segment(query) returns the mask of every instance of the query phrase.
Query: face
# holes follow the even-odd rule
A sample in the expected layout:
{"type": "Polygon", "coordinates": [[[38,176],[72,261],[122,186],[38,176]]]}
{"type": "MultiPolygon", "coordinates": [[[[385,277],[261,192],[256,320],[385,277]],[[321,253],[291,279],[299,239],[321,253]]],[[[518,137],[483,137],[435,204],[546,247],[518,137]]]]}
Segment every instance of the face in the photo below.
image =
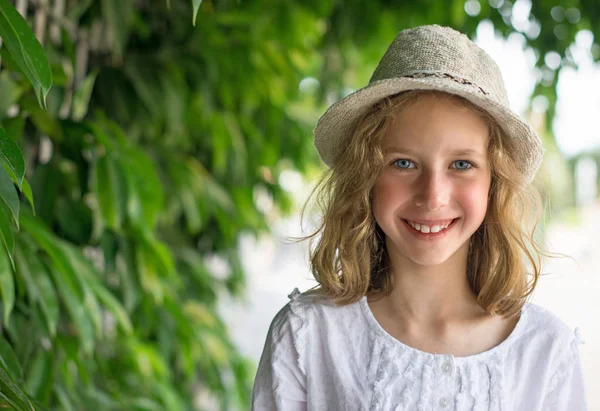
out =
{"type": "Polygon", "coordinates": [[[382,146],[384,154],[384,164],[373,189],[373,212],[378,224],[385,234],[388,251],[393,259],[422,266],[430,266],[442,264],[461,251],[467,256],[469,238],[480,226],[486,214],[491,175],[487,156],[488,128],[484,120],[477,114],[451,99],[425,95],[422,100],[395,113],[393,122],[387,130],[382,146]],[[412,227],[408,222],[421,223],[419,231],[412,227]],[[450,224],[446,229],[440,228],[450,224]]]}

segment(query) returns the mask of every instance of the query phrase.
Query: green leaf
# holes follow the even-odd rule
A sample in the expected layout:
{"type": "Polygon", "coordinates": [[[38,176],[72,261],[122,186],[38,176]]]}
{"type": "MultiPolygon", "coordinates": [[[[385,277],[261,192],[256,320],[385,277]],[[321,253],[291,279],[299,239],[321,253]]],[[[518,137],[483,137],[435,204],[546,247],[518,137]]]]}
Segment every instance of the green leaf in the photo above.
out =
{"type": "Polygon", "coordinates": [[[134,398],[129,400],[128,399],[128,404],[127,409],[138,411],[163,411],[165,406],[151,399],[147,398],[134,398]]]}
{"type": "Polygon", "coordinates": [[[19,410],[25,410],[36,411],[32,405],[26,395],[21,390],[13,381],[10,376],[6,373],[2,367],[0,367],[0,393],[15,406],[19,410]]]}
{"type": "Polygon", "coordinates": [[[192,0],[193,6],[193,26],[195,27],[196,20],[198,11],[200,6],[202,2],[202,0],[192,0]]]}
{"type": "Polygon", "coordinates": [[[245,140],[246,140],[242,132],[239,121],[233,113],[229,112],[225,112],[221,117],[223,124],[227,131],[225,135],[229,136],[231,147],[231,152],[234,158],[233,163],[233,174],[231,177],[238,182],[245,182],[246,174],[248,167],[247,163],[248,159],[248,153],[245,140]]]}
{"type": "Polygon", "coordinates": [[[93,0],[82,0],[73,4],[69,9],[65,16],[67,20],[74,21],[78,21],[90,8],[93,4],[93,0]]]}
{"type": "Polygon", "coordinates": [[[4,129],[11,138],[16,141],[21,141],[23,137],[23,132],[25,120],[21,114],[17,116],[12,118],[6,118],[2,120],[2,124],[4,129]]]}
{"type": "Polygon", "coordinates": [[[54,265],[48,265],[48,269],[52,276],[60,294],[63,302],[76,328],[78,336],[81,342],[81,346],[84,352],[91,353],[94,347],[94,329],[90,318],[86,315],[87,311],[81,308],[86,306],[83,295],[79,294],[68,275],[60,271],[54,265]]]}
{"type": "Polygon", "coordinates": [[[98,204],[104,220],[107,226],[116,231],[120,231],[122,224],[124,211],[122,205],[123,200],[122,195],[122,179],[119,177],[116,163],[111,157],[109,153],[96,161],[95,173],[96,192],[98,200],[98,204]]]}
{"type": "Polygon", "coordinates": [[[148,249],[140,243],[135,249],[136,265],[141,286],[144,291],[152,296],[153,300],[156,304],[161,304],[163,300],[165,292],[165,286],[161,280],[157,263],[148,249]]]}
{"type": "Polygon", "coordinates": [[[178,266],[177,271],[187,279],[185,287],[191,290],[196,298],[208,304],[212,304],[216,302],[217,298],[216,288],[217,282],[206,267],[200,254],[195,250],[191,248],[185,248],[177,251],[178,266]]]}
{"type": "Polygon", "coordinates": [[[154,390],[161,399],[166,409],[174,411],[185,411],[187,408],[183,402],[182,399],[173,386],[159,382],[154,382],[154,390]]]}
{"type": "Polygon", "coordinates": [[[87,279],[91,288],[105,308],[111,312],[121,327],[127,334],[131,334],[133,330],[130,318],[121,303],[103,286],[93,277],[87,279]]]}
{"type": "Polygon", "coordinates": [[[20,204],[17,192],[13,182],[4,167],[0,167],[0,196],[4,202],[8,207],[10,211],[18,229],[19,229],[19,208],[20,204]]]}
{"type": "Polygon", "coordinates": [[[18,381],[23,381],[23,374],[21,366],[11,346],[8,341],[1,337],[0,338],[0,364],[5,371],[10,374],[18,381]]]}
{"type": "Polygon", "coordinates": [[[21,151],[15,142],[1,126],[0,129],[0,158],[11,178],[21,190],[23,180],[25,173],[25,162],[21,151]]]}
{"type": "Polygon", "coordinates": [[[157,345],[137,340],[132,339],[128,341],[129,343],[129,354],[135,361],[141,375],[151,381],[156,379],[161,380],[165,380],[171,378],[171,369],[167,364],[164,357],[159,353],[157,345]]]}
{"type": "Polygon", "coordinates": [[[235,377],[235,391],[237,394],[240,404],[247,404],[251,402],[252,394],[252,386],[248,384],[252,377],[250,374],[249,370],[251,366],[243,356],[235,354],[231,356],[230,361],[231,365],[230,366],[235,377]]]}
{"type": "Polygon", "coordinates": [[[6,211],[6,207],[4,205],[0,205],[0,234],[12,265],[14,270],[14,262],[13,258],[14,248],[14,239],[12,230],[9,218],[6,211]]]}
{"type": "Polygon", "coordinates": [[[33,86],[40,106],[45,107],[45,101],[47,94],[51,87],[52,83],[52,77],[50,67],[42,46],[25,20],[16,10],[8,0],[0,0],[0,37],[14,60],[33,86]]]}
{"type": "Polygon", "coordinates": [[[86,353],[91,353],[94,346],[94,330],[92,326],[92,319],[87,314],[94,315],[87,311],[93,304],[85,293],[85,287],[80,274],[75,268],[67,253],[65,245],[46,228],[42,221],[25,213],[21,213],[21,221],[25,229],[49,256],[53,264],[48,264],[47,266],[69,315],[75,324],[83,348],[86,353]]]}
{"type": "Polygon", "coordinates": [[[163,116],[163,112],[164,108],[162,99],[163,95],[154,67],[150,66],[151,61],[148,59],[143,59],[133,56],[128,59],[128,64],[124,66],[124,71],[134,87],[140,103],[144,105],[152,115],[156,117],[163,116]]]}
{"type": "Polygon", "coordinates": [[[128,37],[129,39],[130,25],[133,14],[135,11],[133,0],[101,0],[102,16],[112,39],[112,49],[119,58],[123,55],[124,50],[128,37]]]}
{"type": "MultiPolygon", "coordinates": [[[[61,38],[62,50],[69,63],[70,63],[72,72],[75,72],[76,64],[75,50],[75,46],[70,34],[63,26],[61,29],[61,38]]],[[[85,1],[79,1],[71,8],[67,14],[68,16],[74,10],[80,6],[85,1]]],[[[74,21],[78,21],[78,18],[67,17],[67,19],[74,21]]],[[[87,0],[90,2],[92,0],[87,0]]]]}
{"type": "Polygon", "coordinates": [[[68,391],[64,389],[64,388],[57,384],[55,384],[54,390],[58,398],[61,405],[61,409],[65,411],[76,411],[77,409],[75,405],[73,403],[68,394],[68,391]]]}
{"type": "Polygon", "coordinates": [[[89,206],[80,200],[73,200],[66,196],[57,197],[56,210],[54,216],[56,221],[54,231],[65,240],[72,243],[80,245],[88,243],[93,230],[93,220],[94,216],[92,211],[89,206]]]}
{"type": "Polygon", "coordinates": [[[26,280],[30,294],[30,298],[38,303],[51,336],[54,337],[56,333],[59,316],[59,307],[58,298],[48,272],[45,267],[34,252],[30,248],[21,242],[15,253],[15,258],[19,272],[26,280]]]}
{"type": "Polygon", "coordinates": [[[113,151],[119,149],[114,141],[104,130],[100,125],[92,122],[88,122],[90,123],[85,123],[91,131],[98,144],[103,146],[108,152],[113,151]]]}
{"type": "Polygon", "coordinates": [[[198,160],[194,158],[187,158],[186,164],[190,172],[190,174],[194,176],[193,181],[197,181],[201,184],[200,189],[201,198],[208,200],[207,202],[215,203],[218,207],[223,209],[227,213],[232,214],[235,212],[236,206],[230,195],[224,187],[219,184],[216,180],[198,160]]]}
{"type": "Polygon", "coordinates": [[[118,402],[111,398],[110,394],[96,388],[90,387],[83,394],[84,397],[83,400],[85,404],[90,406],[90,409],[99,410],[115,410],[121,408],[122,404],[120,401],[118,402]]]}
{"type": "Polygon", "coordinates": [[[180,191],[180,198],[186,219],[186,225],[190,234],[197,234],[201,230],[202,226],[202,217],[196,200],[192,191],[183,187],[180,191]]]}
{"type": "Polygon", "coordinates": [[[49,256],[56,267],[67,274],[69,284],[75,293],[79,298],[83,299],[83,283],[81,278],[77,273],[65,252],[64,248],[64,244],[61,240],[48,230],[43,221],[24,212],[21,216],[21,222],[25,227],[27,232],[29,232],[33,238],[49,256]]]}
{"type": "Polygon", "coordinates": [[[53,223],[55,216],[59,187],[61,176],[60,171],[53,162],[45,164],[38,164],[30,181],[35,203],[35,209],[39,218],[49,224],[53,223]]]}
{"type": "Polygon", "coordinates": [[[99,302],[95,291],[102,291],[97,279],[99,274],[88,260],[81,253],[79,249],[71,246],[65,246],[64,250],[75,269],[80,276],[84,285],[84,298],[88,312],[99,336],[102,334],[102,314],[99,302]]]}
{"type": "Polygon", "coordinates": [[[33,358],[29,363],[29,367],[26,373],[26,377],[24,387],[28,393],[36,399],[40,399],[42,393],[46,393],[51,387],[53,380],[52,353],[39,348],[33,358]]]}
{"type": "Polygon", "coordinates": [[[126,310],[131,313],[139,301],[140,295],[138,283],[136,280],[137,271],[135,258],[134,245],[132,241],[126,238],[121,238],[119,249],[120,249],[124,262],[124,267],[118,270],[119,272],[122,297],[126,310]]]}
{"type": "Polygon", "coordinates": [[[0,284],[4,314],[4,321],[7,326],[9,323],[10,315],[13,309],[15,300],[15,290],[13,272],[8,255],[4,248],[0,246],[0,284]]]}
{"type": "MultiPolygon", "coordinates": [[[[92,326],[92,332],[99,338],[102,334],[102,311],[97,299],[88,285],[85,279],[89,274],[89,265],[82,264],[82,261],[86,261],[79,249],[66,245],[62,245],[61,250],[71,264],[70,269],[66,273],[70,281],[74,281],[72,275],[76,275],[76,282],[82,286],[83,290],[83,305],[84,311],[80,309],[81,313],[77,313],[79,323],[84,324],[86,320],[92,326]]],[[[93,343],[93,334],[92,339],[88,342],[93,343]]]]}
{"type": "Polygon", "coordinates": [[[164,200],[163,185],[157,173],[157,167],[146,153],[140,149],[136,148],[130,148],[120,159],[121,168],[126,182],[127,200],[127,213],[132,222],[137,226],[143,226],[151,230],[154,229],[159,216],[163,209],[164,200]]]}
{"type": "Polygon", "coordinates": [[[80,121],[84,118],[87,113],[91,95],[93,90],[98,71],[97,70],[88,74],[79,86],[75,92],[73,98],[72,119],[75,121],[80,121]]]}
{"type": "Polygon", "coordinates": [[[24,90],[18,83],[13,80],[12,74],[10,70],[4,70],[0,75],[0,118],[4,119],[9,109],[20,97],[24,90]]]}
{"type": "Polygon", "coordinates": [[[19,410],[19,408],[11,401],[0,391],[0,407],[5,408],[12,410],[19,410]]]}
{"type": "Polygon", "coordinates": [[[169,276],[173,277],[175,274],[175,269],[173,257],[168,247],[157,239],[153,232],[145,229],[142,234],[145,241],[146,246],[155,260],[159,264],[160,270],[164,276],[169,276]]]}
{"type": "Polygon", "coordinates": [[[450,12],[451,25],[454,27],[460,27],[463,25],[466,15],[464,11],[464,1],[460,0],[452,0],[451,13],[450,12]]]}
{"type": "MultiPolygon", "coordinates": [[[[90,321],[94,331],[97,338],[101,338],[103,334],[102,314],[102,310],[98,300],[95,295],[89,287],[85,283],[84,292],[84,306],[86,310],[87,317],[90,321]]],[[[80,271],[79,275],[83,276],[86,274],[80,271]]]]}
{"type": "Polygon", "coordinates": [[[65,138],[61,123],[58,118],[48,111],[40,107],[32,96],[25,96],[20,101],[21,110],[25,111],[29,114],[29,118],[38,129],[38,131],[50,137],[53,141],[62,142],[65,138]]]}
{"type": "Polygon", "coordinates": [[[29,202],[30,205],[34,216],[36,215],[34,202],[33,197],[32,189],[31,189],[30,185],[26,179],[25,180],[24,178],[23,183],[22,191],[25,196],[29,202]]]}

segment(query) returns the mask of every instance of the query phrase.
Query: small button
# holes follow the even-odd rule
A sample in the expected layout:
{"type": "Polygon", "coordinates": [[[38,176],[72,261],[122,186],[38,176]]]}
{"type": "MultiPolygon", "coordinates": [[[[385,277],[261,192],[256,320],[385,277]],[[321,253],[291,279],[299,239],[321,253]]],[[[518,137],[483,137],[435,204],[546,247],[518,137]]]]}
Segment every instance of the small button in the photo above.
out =
{"type": "Polygon", "coordinates": [[[447,407],[449,404],[449,402],[447,398],[441,398],[439,402],[439,405],[443,408],[447,407]]]}
{"type": "Polygon", "coordinates": [[[444,373],[449,373],[451,371],[452,367],[450,363],[446,362],[442,364],[441,369],[444,373]]]}

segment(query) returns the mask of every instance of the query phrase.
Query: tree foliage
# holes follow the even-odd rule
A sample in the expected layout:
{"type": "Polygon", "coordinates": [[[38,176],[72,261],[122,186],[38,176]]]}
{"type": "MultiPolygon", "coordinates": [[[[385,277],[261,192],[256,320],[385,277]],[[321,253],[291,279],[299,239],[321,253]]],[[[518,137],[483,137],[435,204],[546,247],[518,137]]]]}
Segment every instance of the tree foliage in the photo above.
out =
{"type": "MultiPolygon", "coordinates": [[[[2,303],[2,337],[0,341],[0,398],[15,409],[192,410],[198,393],[209,392],[220,409],[248,408],[254,366],[237,351],[215,307],[220,292],[243,295],[245,282],[236,247],[241,232],[258,233],[268,230],[268,217],[255,198],[268,195],[280,211],[290,210],[290,198],[278,181],[281,172],[290,167],[304,172],[318,163],[309,131],[323,105],[364,83],[390,40],[402,28],[429,23],[447,24],[473,35],[481,18],[489,18],[504,35],[517,31],[510,18],[514,6],[508,1],[481,1],[478,16],[467,16],[463,0],[399,2],[385,1],[229,1],[87,0],[18,2],[20,15],[8,0],[0,0],[1,70],[0,77],[0,215],[0,295],[2,303]],[[225,259],[230,269],[224,278],[214,275],[205,262],[213,254],[225,259]]],[[[539,35],[526,34],[527,43],[537,50],[543,71],[545,52],[556,51],[570,64],[568,47],[580,29],[590,29],[600,38],[596,2],[571,0],[557,12],[553,1],[535,1],[529,18],[540,23],[539,35]],[[581,11],[577,20],[569,9],[581,11]]],[[[540,82],[535,93],[547,95],[552,119],[557,75],[540,82]]],[[[600,58],[597,43],[591,51],[600,58]]]]}

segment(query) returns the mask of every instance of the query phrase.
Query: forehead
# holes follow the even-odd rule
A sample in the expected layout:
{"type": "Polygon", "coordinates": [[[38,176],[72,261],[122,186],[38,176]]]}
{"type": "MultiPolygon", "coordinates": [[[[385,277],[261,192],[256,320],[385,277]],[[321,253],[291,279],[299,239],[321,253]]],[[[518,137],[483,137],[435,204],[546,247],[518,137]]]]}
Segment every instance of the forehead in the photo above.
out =
{"type": "Polygon", "coordinates": [[[453,98],[430,95],[426,95],[406,106],[396,108],[393,114],[393,121],[389,124],[381,147],[386,151],[400,147],[414,151],[421,149],[471,153],[486,153],[489,136],[489,131],[487,123],[480,115],[460,102],[453,98]]]}

